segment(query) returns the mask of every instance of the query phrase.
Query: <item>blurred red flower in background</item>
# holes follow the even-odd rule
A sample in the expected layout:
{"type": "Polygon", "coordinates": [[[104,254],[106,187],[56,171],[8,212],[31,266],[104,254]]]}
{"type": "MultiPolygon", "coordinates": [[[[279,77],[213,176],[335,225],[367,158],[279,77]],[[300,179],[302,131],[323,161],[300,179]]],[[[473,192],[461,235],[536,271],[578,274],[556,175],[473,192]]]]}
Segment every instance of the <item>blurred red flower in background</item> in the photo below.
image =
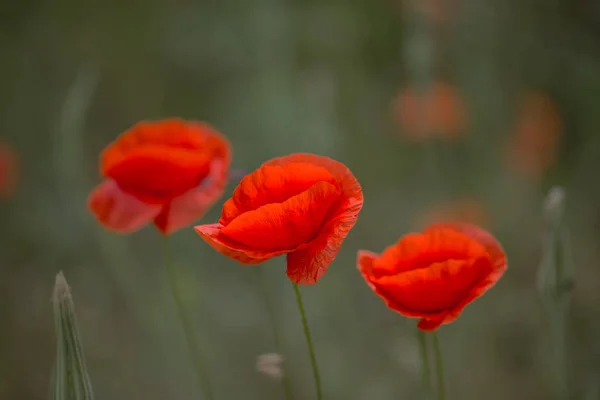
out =
{"type": "Polygon", "coordinates": [[[482,203],[472,198],[464,198],[436,206],[430,209],[416,221],[416,225],[421,229],[433,224],[440,223],[468,223],[479,226],[489,226],[489,217],[482,203]]]}
{"type": "Polygon", "coordinates": [[[314,284],[324,275],[329,265],[336,256],[344,239],[356,222],[363,203],[363,195],[359,183],[346,166],[330,158],[309,154],[295,154],[268,161],[251,174],[243,178],[230,199],[225,202],[219,222],[215,224],[195,226],[196,231],[209,244],[219,252],[244,264],[257,264],[279,255],[287,254],[287,274],[290,280],[299,284],[314,284]]]}
{"type": "Polygon", "coordinates": [[[13,194],[16,188],[18,177],[18,161],[17,156],[14,150],[4,143],[0,142],[0,198],[8,198],[13,194]]]}
{"type": "Polygon", "coordinates": [[[106,228],[122,233],[135,231],[152,221],[162,233],[167,234],[192,223],[201,217],[221,196],[227,181],[231,155],[230,145],[226,138],[205,123],[184,121],[179,119],[167,119],[160,121],[148,121],[140,122],[124,133],[104,150],[100,158],[100,172],[107,179],[93,190],[88,200],[89,209],[106,228]]]}
{"type": "Polygon", "coordinates": [[[444,82],[435,82],[423,90],[419,90],[412,88],[405,88],[392,103],[392,117],[408,140],[420,141],[438,137],[452,139],[462,136],[465,132],[467,123],[466,107],[462,100],[458,91],[454,86],[444,82]]]}
{"type": "Polygon", "coordinates": [[[429,227],[422,233],[414,233],[403,236],[396,244],[389,247],[380,255],[367,251],[359,251],[357,263],[359,270],[367,283],[384,301],[390,308],[407,317],[421,319],[417,326],[423,331],[435,331],[440,325],[450,323],[456,319],[467,305],[482,295],[500,279],[507,267],[506,257],[501,246],[491,234],[473,225],[465,224],[437,224],[429,227]]]}
{"type": "Polygon", "coordinates": [[[429,22],[439,25],[446,24],[454,20],[456,14],[459,8],[460,4],[459,0],[407,0],[415,10],[425,16],[429,22]]]}
{"type": "Polygon", "coordinates": [[[508,160],[510,165],[523,175],[538,178],[557,160],[558,147],[563,131],[563,126],[558,107],[548,96],[542,93],[530,92],[524,94],[519,105],[516,123],[508,148],[508,160]]]}

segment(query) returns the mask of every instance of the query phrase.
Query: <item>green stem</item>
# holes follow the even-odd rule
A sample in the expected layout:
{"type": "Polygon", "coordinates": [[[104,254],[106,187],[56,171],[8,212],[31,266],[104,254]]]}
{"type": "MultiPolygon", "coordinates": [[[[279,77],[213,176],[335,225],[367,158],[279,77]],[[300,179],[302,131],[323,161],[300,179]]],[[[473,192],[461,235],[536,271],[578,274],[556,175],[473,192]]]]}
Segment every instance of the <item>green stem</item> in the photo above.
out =
{"type": "MultiPolygon", "coordinates": [[[[272,329],[272,333],[275,346],[277,352],[281,354],[281,341],[277,327],[275,323],[275,313],[267,285],[265,271],[264,267],[259,267],[258,269],[260,276],[261,284],[265,300],[265,304],[269,315],[270,322],[272,329]]],[[[291,388],[291,384],[287,372],[284,368],[284,371],[282,381],[285,394],[287,400],[294,400],[293,392],[291,388]]]]}
{"type": "Polygon", "coordinates": [[[561,399],[569,399],[569,375],[567,349],[568,318],[571,292],[571,284],[568,263],[572,262],[571,258],[569,254],[570,248],[569,237],[565,227],[559,226],[554,234],[552,245],[554,251],[553,256],[555,259],[555,286],[552,290],[552,305],[549,310],[549,318],[551,326],[551,333],[553,342],[556,372],[557,376],[555,381],[556,385],[557,397],[561,399]]]}
{"type": "Polygon", "coordinates": [[[428,350],[426,333],[418,328],[418,338],[422,363],[422,381],[424,389],[429,397],[431,390],[431,374],[429,360],[429,354],[428,350]]]}
{"type": "Polygon", "coordinates": [[[318,369],[315,352],[306,316],[301,295],[298,285],[295,283],[293,284],[295,292],[298,308],[301,315],[304,331],[309,351],[310,358],[313,372],[317,394],[317,400],[323,400],[321,385],[321,381],[320,376],[318,369]]]}
{"type": "Polygon", "coordinates": [[[169,284],[182,325],[192,360],[200,386],[206,400],[213,400],[213,395],[209,379],[206,371],[203,366],[199,347],[196,340],[193,325],[187,316],[185,309],[185,303],[180,294],[177,287],[177,276],[171,258],[167,237],[164,238],[164,261],[165,269],[168,279],[169,284]]]}
{"type": "Polygon", "coordinates": [[[437,331],[434,331],[433,333],[434,347],[434,351],[436,364],[436,368],[438,391],[438,400],[445,400],[446,398],[444,371],[443,363],[442,354],[441,348],[437,331]]]}

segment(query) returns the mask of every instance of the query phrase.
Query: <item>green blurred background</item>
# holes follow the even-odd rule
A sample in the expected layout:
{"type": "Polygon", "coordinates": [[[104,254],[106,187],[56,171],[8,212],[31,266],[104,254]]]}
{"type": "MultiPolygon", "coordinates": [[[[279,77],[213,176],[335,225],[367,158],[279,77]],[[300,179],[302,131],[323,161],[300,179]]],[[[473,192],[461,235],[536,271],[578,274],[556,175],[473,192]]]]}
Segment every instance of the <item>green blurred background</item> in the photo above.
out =
{"type": "MultiPolygon", "coordinates": [[[[567,208],[576,272],[569,318],[569,369],[574,399],[600,399],[600,187],[597,183],[600,170],[600,7],[594,1],[486,0],[218,0],[77,1],[5,0],[0,3],[0,137],[20,154],[19,190],[0,203],[0,399],[47,399],[55,350],[51,297],[54,275],[62,269],[72,287],[90,373],[98,399],[200,399],[184,338],[162,270],[159,233],[150,227],[128,237],[106,233],[86,210],[86,195],[98,181],[97,156],[104,146],[136,121],[174,116],[207,121],[229,136],[234,148],[233,167],[250,171],[266,159],[294,152],[311,152],[334,157],[349,166],[364,187],[365,204],[358,221],[326,276],[316,285],[302,288],[328,399],[417,399],[420,392],[420,363],[415,331],[416,322],[392,313],[365,285],[354,264],[358,248],[380,251],[403,234],[419,227],[419,221],[437,208],[469,198],[485,211],[485,225],[505,244],[510,268],[495,288],[467,308],[459,320],[441,329],[450,400],[554,399],[549,325],[535,286],[544,235],[543,197],[557,183],[567,188],[567,208]],[[459,95],[467,124],[461,135],[453,140],[413,140],[392,102],[407,87],[425,88],[437,81],[449,82],[459,95]],[[521,94],[535,92],[552,101],[557,112],[537,118],[559,122],[539,125],[536,143],[558,135],[551,162],[534,176],[522,172],[506,155],[512,139],[519,134],[521,94]]],[[[243,267],[213,251],[188,228],[171,239],[187,302],[211,371],[217,399],[283,399],[279,382],[256,371],[257,356],[275,351],[258,267],[243,267]]],[[[284,371],[290,376],[297,399],[314,399],[313,381],[291,283],[286,279],[283,257],[264,264],[264,272],[277,315],[275,323],[283,336],[284,371]]],[[[221,202],[203,220],[218,220],[221,202]]],[[[237,182],[231,181],[226,193],[227,198],[237,182]]]]}

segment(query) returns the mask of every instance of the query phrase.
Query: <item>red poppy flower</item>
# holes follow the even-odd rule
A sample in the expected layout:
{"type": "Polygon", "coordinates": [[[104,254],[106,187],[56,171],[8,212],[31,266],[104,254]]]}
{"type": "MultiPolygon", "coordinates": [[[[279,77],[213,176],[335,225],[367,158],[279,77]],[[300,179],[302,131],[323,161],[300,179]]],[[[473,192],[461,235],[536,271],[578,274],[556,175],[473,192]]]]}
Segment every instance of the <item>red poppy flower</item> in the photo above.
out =
{"type": "Polygon", "coordinates": [[[359,270],[368,284],[386,303],[388,307],[407,317],[421,319],[417,326],[423,331],[434,331],[442,324],[447,324],[455,320],[469,303],[481,296],[500,279],[507,267],[506,257],[500,244],[487,232],[473,225],[465,224],[438,224],[431,226],[422,233],[415,233],[404,236],[394,245],[389,247],[380,255],[365,251],[359,251],[357,263],[359,270]]]}
{"type": "Polygon", "coordinates": [[[484,205],[480,202],[471,198],[465,198],[453,201],[448,203],[439,205],[429,209],[426,213],[417,218],[416,223],[419,229],[424,228],[433,224],[444,223],[468,223],[483,227],[488,226],[490,218],[485,209],[484,205]]]}
{"type": "Polygon", "coordinates": [[[460,5],[458,0],[412,0],[412,4],[413,8],[427,19],[427,20],[436,25],[443,25],[453,21],[458,11],[460,5]]]}
{"type": "Polygon", "coordinates": [[[322,277],[340,249],[342,242],[355,223],[363,203],[363,195],[359,183],[346,166],[329,158],[308,154],[295,154],[267,161],[258,170],[243,178],[230,199],[225,202],[218,224],[203,225],[195,227],[199,235],[214,248],[225,255],[245,264],[257,264],[279,255],[287,254],[287,275],[293,282],[301,284],[313,284],[322,277]]]}
{"type": "Polygon", "coordinates": [[[456,139],[464,134],[467,126],[467,114],[466,107],[457,88],[448,83],[437,81],[420,91],[410,87],[405,88],[392,103],[392,116],[404,135],[410,140],[419,141],[435,138],[456,139]]]}
{"type": "Polygon", "coordinates": [[[509,143],[507,155],[510,165],[523,175],[534,178],[539,177],[550,167],[554,164],[558,156],[559,145],[563,132],[563,123],[558,106],[550,97],[542,93],[528,92],[523,95],[515,128],[509,143]]]}
{"type": "Polygon", "coordinates": [[[222,195],[227,179],[231,156],[230,145],[226,138],[206,124],[199,122],[187,122],[176,118],[153,122],[140,122],[124,133],[104,150],[100,158],[101,174],[108,179],[93,190],[88,201],[89,208],[99,221],[109,229],[122,233],[135,231],[152,221],[161,232],[168,234],[193,222],[202,216],[222,195]]]}
{"type": "Polygon", "coordinates": [[[0,143],[0,198],[6,198],[12,195],[15,190],[17,179],[17,158],[15,153],[9,146],[0,143]]]}

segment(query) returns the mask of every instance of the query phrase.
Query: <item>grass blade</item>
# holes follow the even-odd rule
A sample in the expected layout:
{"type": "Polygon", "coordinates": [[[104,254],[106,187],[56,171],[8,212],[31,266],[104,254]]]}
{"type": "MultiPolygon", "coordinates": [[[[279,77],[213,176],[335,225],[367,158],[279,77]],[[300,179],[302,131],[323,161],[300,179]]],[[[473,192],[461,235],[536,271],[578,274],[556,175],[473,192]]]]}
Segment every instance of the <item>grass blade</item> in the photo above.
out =
{"type": "Polygon", "coordinates": [[[57,276],[54,289],[53,300],[57,346],[57,355],[54,375],[52,400],[94,400],[92,388],[85,361],[75,315],[74,305],[69,287],[61,271],[57,276]]]}
{"type": "Polygon", "coordinates": [[[570,399],[569,382],[568,351],[567,347],[568,337],[569,312],[573,282],[574,263],[572,253],[569,231],[564,217],[565,199],[565,190],[559,187],[555,187],[549,193],[545,204],[546,228],[542,257],[538,273],[538,289],[547,317],[551,339],[554,374],[552,380],[555,385],[555,392],[558,399],[570,399]]]}

